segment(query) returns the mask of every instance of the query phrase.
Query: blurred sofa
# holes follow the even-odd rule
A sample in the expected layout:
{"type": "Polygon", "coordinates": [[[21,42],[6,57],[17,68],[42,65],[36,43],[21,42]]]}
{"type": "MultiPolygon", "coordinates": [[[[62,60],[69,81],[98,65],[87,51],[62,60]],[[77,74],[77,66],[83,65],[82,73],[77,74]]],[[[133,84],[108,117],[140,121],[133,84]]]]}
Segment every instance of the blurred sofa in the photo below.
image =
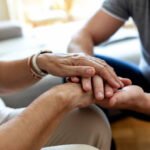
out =
{"type": "Polygon", "coordinates": [[[19,23],[15,22],[7,21],[1,21],[0,24],[0,41],[5,40],[11,39],[14,38],[21,37],[23,33],[22,34],[22,29],[19,23]]]}

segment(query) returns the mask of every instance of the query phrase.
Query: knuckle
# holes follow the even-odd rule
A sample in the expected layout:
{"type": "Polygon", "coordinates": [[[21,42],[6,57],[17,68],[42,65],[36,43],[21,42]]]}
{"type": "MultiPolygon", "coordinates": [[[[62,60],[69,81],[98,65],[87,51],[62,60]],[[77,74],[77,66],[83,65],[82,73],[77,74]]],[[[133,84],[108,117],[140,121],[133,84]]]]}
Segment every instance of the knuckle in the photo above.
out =
{"type": "Polygon", "coordinates": [[[102,80],[101,76],[97,75],[96,74],[93,78],[94,81],[98,83],[99,83],[99,86],[102,80]]]}
{"type": "Polygon", "coordinates": [[[72,58],[75,64],[76,63],[77,64],[83,62],[86,58],[87,57],[77,54],[76,54],[72,56],[72,58]]]}
{"type": "Polygon", "coordinates": [[[74,71],[75,75],[81,74],[83,72],[79,69],[75,69],[74,71]]]}
{"type": "Polygon", "coordinates": [[[102,66],[101,65],[100,74],[102,75],[106,75],[107,70],[106,67],[102,66]]]}
{"type": "Polygon", "coordinates": [[[110,70],[113,72],[115,72],[114,68],[110,66],[110,70]]]}
{"type": "Polygon", "coordinates": [[[102,94],[102,89],[101,91],[99,87],[100,87],[102,86],[97,87],[99,86],[95,87],[94,91],[95,89],[95,94],[99,93],[100,91],[102,94]]]}
{"type": "Polygon", "coordinates": [[[110,70],[114,70],[115,69],[111,66],[109,66],[110,70]]]}
{"type": "Polygon", "coordinates": [[[105,66],[103,64],[101,67],[101,70],[106,70],[105,66]]]}
{"type": "Polygon", "coordinates": [[[102,65],[103,64],[106,64],[106,61],[105,60],[101,60],[102,65]]]}
{"type": "Polygon", "coordinates": [[[105,66],[108,66],[107,62],[104,60],[100,60],[100,63],[105,66]]]}

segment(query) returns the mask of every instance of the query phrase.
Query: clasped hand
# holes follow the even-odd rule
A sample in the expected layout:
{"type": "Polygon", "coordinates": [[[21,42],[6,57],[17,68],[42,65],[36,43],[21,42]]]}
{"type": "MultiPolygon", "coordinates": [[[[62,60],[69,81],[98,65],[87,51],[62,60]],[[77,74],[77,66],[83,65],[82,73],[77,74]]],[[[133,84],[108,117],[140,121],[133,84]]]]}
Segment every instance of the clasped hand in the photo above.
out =
{"type": "MultiPolygon", "coordinates": [[[[89,93],[93,93],[93,97],[88,97],[93,99],[93,101],[87,100],[81,104],[80,105],[81,100],[78,104],[79,105],[86,106],[91,103],[97,103],[103,107],[110,108],[110,107],[115,108],[128,108],[134,110],[138,108],[141,104],[139,106],[139,99],[145,99],[145,103],[147,101],[146,100],[144,92],[140,87],[136,86],[131,86],[131,82],[129,79],[118,77],[112,67],[111,67],[104,61],[91,56],[81,54],[77,53],[73,54],[53,54],[46,53],[39,55],[37,62],[41,70],[44,70],[49,73],[53,75],[64,77],[69,77],[69,80],[74,83],[79,83],[82,85],[80,86],[76,86],[73,84],[67,84],[63,86],[67,89],[69,88],[69,93],[64,95],[68,95],[71,92],[69,87],[71,87],[79,93],[83,93],[81,95],[74,94],[75,97],[84,99],[89,93]],[[84,92],[79,91],[81,86],[84,92]]],[[[146,105],[144,104],[142,100],[142,104],[146,105]]]]}
{"type": "Polygon", "coordinates": [[[118,77],[112,67],[108,65],[105,61],[94,57],[78,53],[64,54],[55,54],[45,53],[38,56],[37,62],[42,71],[43,70],[44,70],[50,74],[63,77],[78,77],[89,78],[95,75],[96,74],[103,78],[108,84],[114,88],[118,88],[123,87],[123,84],[118,77]]]}
{"type": "Polygon", "coordinates": [[[81,84],[84,91],[90,91],[93,89],[94,94],[96,99],[100,100],[104,99],[105,95],[107,98],[111,97],[116,89],[121,88],[125,85],[130,84],[130,81],[126,79],[120,78],[117,76],[113,68],[110,66],[103,60],[81,53],[62,54],[46,53],[45,53],[38,56],[37,62],[42,71],[43,70],[44,70],[50,74],[63,77],[70,77],[70,81],[77,83],[81,81],[81,84]],[[106,84],[105,85],[105,86],[102,85],[106,84]]]}

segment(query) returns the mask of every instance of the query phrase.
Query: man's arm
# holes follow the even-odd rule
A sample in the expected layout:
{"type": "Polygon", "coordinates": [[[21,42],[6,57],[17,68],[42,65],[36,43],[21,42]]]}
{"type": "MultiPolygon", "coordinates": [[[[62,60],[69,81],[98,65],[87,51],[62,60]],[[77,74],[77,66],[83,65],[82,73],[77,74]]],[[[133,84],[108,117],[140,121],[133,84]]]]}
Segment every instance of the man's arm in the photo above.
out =
{"type": "Polygon", "coordinates": [[[3,150],[5,149],[10,150],[38,150],[42,148],[42,147],[47,141],[54,131],[54,130],[57,126],[65,114],[69,112],[71,110],[79,106],[83,106],[81,107],[87,106],[93,103],[93,98],[91,93],[86,93],[82,91],[81,87],[77,84],[68,83],[63,85],[57,86],[50,90],[45,93],[35,100],[30,106],[25,109],[23,113],[19,116],[0,126],[0,149],[3,150]]]}
{"type": "Polygon", "coordinates": [[[111,16],[102,10],[101,10],[97,12],[89,21],[73,38],[70,43],[68,48],[68,52],[83,52],[87,54],[92,55],[93,53],[93,48],[94,46],[103,42],[109,38],[111,36],[124,24],[124,22],[117,19],[111,16]]]}
{"type": "MultiPolygon", "coordinates": [[[[89,21],[73,38],[69,44],[68,48],[68,52],[72,53],[79,52],[84,52],[84,53],[89,55],[93,55],[93,50],[94,46],[103,42],[106,40],[118,30],[124,23],[124,22],[117,19],[108,14],[102,10],[99,10],[89,21]]],[[[91,82],[91,78],[82,78],[82,85],[84,90],[87,91],[91,90],[93,86],[94,90],[95,96],[99,100],[104,98],[104,93],[102,89],[100,91],[99,87],[101,86],[100,83],[102,82],[101,78],[97,77],[95,77],[91,82]]],[[[100,77],[102,77],[105,81],[105,76],[101,74],[100,77]]],[[[99,61],[103,62],[103,60],[99,59],[99,61]]],[[[108,68],[112,68],[109,66],[108,64],[108,68]]],[[[73,81],[74,83],[74,79],[70,79],[73,81]]],[[[110,76],[110,80],[112,79],[110,76]]],[[[109,69],[112,70],[114,69],[109,69]]]]}

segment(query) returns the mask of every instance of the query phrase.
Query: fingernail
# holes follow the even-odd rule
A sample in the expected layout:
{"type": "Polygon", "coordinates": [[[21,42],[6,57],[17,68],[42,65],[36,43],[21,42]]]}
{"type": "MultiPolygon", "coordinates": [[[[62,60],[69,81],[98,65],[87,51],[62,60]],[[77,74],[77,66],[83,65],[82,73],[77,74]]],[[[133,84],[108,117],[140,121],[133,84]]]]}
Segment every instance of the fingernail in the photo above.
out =
{"type": "Polygon", "coordinates": [[[90,86],[87,84],[84,89],[84,90],[88,92],[89,91],[91,91],[91,86],[90,86]]]}
{"type": "Polygon", "coordinates": [[[115,83],[116,87],[119,88],[120,88],[121,85],[119,83],[115,83]]]}
{"type": "Polygon", "coordinates": [[[106,93],[107,97],[110,97],[114,94],[112,92],[108,92],[106,93]]]}
{"type": "Polygon", "coordinates": [[[100,91],[97,95],[98,100],[102,100],[104,97],[104,96],[100,91]]]}
{"type": "Polygon", "coordinates": [[[120,83],[121,87],[124,87],[124,85],[120,80],[120,83]]]}

